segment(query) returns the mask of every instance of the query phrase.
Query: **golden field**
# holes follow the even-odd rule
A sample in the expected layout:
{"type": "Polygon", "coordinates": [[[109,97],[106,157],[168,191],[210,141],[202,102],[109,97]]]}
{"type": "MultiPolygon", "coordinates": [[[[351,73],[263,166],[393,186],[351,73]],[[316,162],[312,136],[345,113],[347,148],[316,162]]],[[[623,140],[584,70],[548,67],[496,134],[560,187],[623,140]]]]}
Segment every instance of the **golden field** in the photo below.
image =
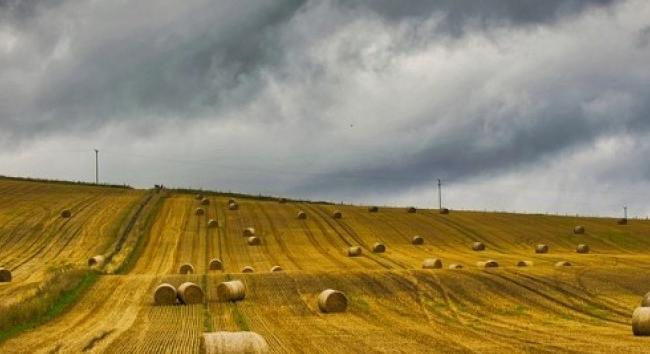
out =
{"type": "Polygon", "coordinates": [[[272,352],[338,353],[421,352],[650,352],[650,338],[632,336],[630,315],[650,286],[650,221],[631,220],[629,225],[617,225],[616,219],[453,211],[445,216],[434,210],[419,210],[412,215],[403,208],[381,208],[373,214],[366,207],[271,201],[239,197],[239,210],[227,210],[227,197],[210,195],[205,215],[194,215],[199,202],[189,194],[0,180],[0,265],[13,270],[14,280],[0,285],[0,308],[15,306],[41,283],[53,268],[71,264],[83,268],[87,258],[98,254],[111,256],[95,283],[60,315],[34,328],[0,342],[1,353],[68,353],[91,352],[122,353],[198,353],[202,332],[251,330],[264,336],[272,352]],[[195,305],[153,306],[152,292],[161,281],[177,285],[188,279],[204,287],[206,302],[195,305]],[[345,292],[350,303],[345,313],[323,314],[318,310],[317,295],[327,287],[345,292]],[[235,303],[217,301],[216,285],[226,279],[240,279],[247,285],[246,299],[235,303]],[[243,234],[245,227],[254,227],[262,244],[249,247],[243,234]],[[425,258],[441,258],[443,269],[421,269],[425,258]],[[499,268],[486,270],[477,268],[477,261],[498,260],[499,268]],[[196,274],[181,275],[177,272],[181,263],[192,263],[196,274]],[[345,250],[354,244],[363,247],[361,257],[348,257],[345,250]],[[377,240],[386,244],[386,253],[374,254],[369,250],[377,240]],[[211,258],[221,258],[224,270],[207,270],[211,258]],[[548,254],[536,254],[533,247],[540,242],[550,246],[548,254]],[[575,249],[580,242],[590,245],[590,254],[576,254],[575,249]],[[64,220],[58,215],[63,208],[72,209],[73,217],[64,220]],[[486,251],[472,251],[471,246],[476,240],[485,244],[486,251]],[[424,245],[410,244],[414,234],[424,237],[424,245]],[[585,225],[585,235],[572,234],[575,225],[585,225]],[[516,267],[518,260],[533,261],[532,267],[516,267]],[[555,262],[569,260],[574,266],[557,268],[555,262]],[[218,227],[207,228],[208,219],[218,219],[218,227]],[[451,262],[464,265],[464,269],[446,269],[451,262]],[[342,210],[342,219],[331,218],[333,210],[342,210]],[[255,268],[255,273],[239,273],[247,265],[255,268]],[[270,273],[270,268],[279,264],[285,271],[270,273]],[[295,216],[302,209],[308,216],[303,221],[295,216]]]}

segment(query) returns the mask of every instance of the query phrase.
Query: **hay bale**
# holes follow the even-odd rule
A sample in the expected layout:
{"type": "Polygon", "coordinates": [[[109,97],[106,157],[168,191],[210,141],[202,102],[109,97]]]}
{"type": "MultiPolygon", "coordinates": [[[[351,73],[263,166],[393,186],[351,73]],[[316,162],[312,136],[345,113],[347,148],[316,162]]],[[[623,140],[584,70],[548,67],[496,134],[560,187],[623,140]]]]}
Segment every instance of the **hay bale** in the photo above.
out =
{"type": "Polygon", "coordinates": [[[480,268],[485,268],[483,269],[490,268],[496,268],[499,266],[497,261],[493,260],[489,260],[485,261],[481,261],[477,262],[477,266],[480,268]]]}
{"type": "Polygon", "coordinates": [[[362,250],[360,246],[352,246],[347,249],[347,256],[350,257],[354,257],[359,256],[362,254],[362,250]]]}
{"type": "Polygon", "coordinates": [[[376,206],[370,206],[368,209],[368,211],[372,213],[380,211],[378,210],[380,209],[376,206]]]}
{"type": "Polygon", "coordinates": [[[235,199],[230,198],[229,200],[228,198],[228,204],[235,204],[237,203],[235,199]]]}
{"type": "Polygon", "coordinates": [[[341,219],[342,217],[342,212],[338,210],[337,210],[333,212],[332,217],[335,219],[341,219]]]}
{"type": "Polygon", "coordinates": [[[201,200],[205,197],[201,194],[196,194],[195,197],[196,200],[201,200]]]}
{"type": "Polygon", "coordinates": [[[474,242],[471,247],[473,251],[484,251],[485,249],[485,245],[481,242],[474,242]]]}
{"type": "Polygon", "coordinates": [[[178,297],[181,302],[185,304],[198,304],[203,302],[204,295],[201,287],[194,283],[190,282],[185,282],[178,287],[178,297]]]}
{"type": "Polygon", "coordinates": [[[420,235],[416,235],[412,237],[411,243],[414,245],[421,245],[425,242],[424,241],[423,237],[419,236],[420,235]]]}
{"type": "Polygon", "coordinates": [[[199,207],[200,208],[196,208],[195,213],[195,215],[201,216],[205,214],[205,210],[204,209],[199,207]]]}
{"type": "Polygon", "coordinates": [[[628,221],[626,218],[622,218],[618,220],[617,219],[617,224],[620,225],[627,225],[628,221]]]}
{"type": "Polygon", "coordinates": [[[450,210],[447,208],[443,208],[439,210],[439,213],[445,215],[450,213],[450,210]]]}
{"type": "Polygon", "coordinates": [[[3,267],[0,267],[0,282],[11,282],[12,278],[12,274],[10,270],[3,267]]]}
{"type": "Polygon", "coordinates": [[[206,206],[210,204],[210,200],[207,198],[203,198],[201,201],[201,205],[202,205],[206,206]]]}
{"type": "Polygon", "coordinates": [[[251,227],[246,227],[243,231],[243,236],[247,237],[254,236],[255,234],[255,228],[251,227]]]}
{"type": "Polygon", "coordinates": [[[181,274],[193,274],[194,272],[194,268],[192,264],[187,263],[180,265],[179,272],[181,274]]]}
{"type": "Polygon", "coordinates": [[[343,292],[336,290],[330,289],[326,289],[319,294],[318,299],[318,305],[320,310],[324,313],[329,313],[342,312],[346,311],[347,307],[347,298],[343,292]]]}
{"type": "Polygon", "coordinates": [[[222,261],[219,259],[213,258],[215,259],[210,260],[209,265],[209,270],[222,270],[223,266],[222,261]]]}
{"type": "Polygon", "coordinates": [[[384,253],[386,249],[385,245],[383,243],[379,242],[375,242],[372,247],[372,252],[375,253],[384,253]]]}
{"type": "Polygon", "coordinates": [[[555,267],[563,267],[572,266],[572,264],[568,261],[560,261],[556,263],[555,262],[555,267]]]}
{"type": "Polygon", "coordinates": [[[162,283],[155,288],[153,298],[154,296],[154,305],[174,305],[176,302],[178,294],[176,289],[173,285],[166,283],[162,283]]]}
{"type": "Polygon", "coordinates": [[[441,269],[443,265],[441,260],[437,258],[428,258],[423,261],[422,268],[425,269],[441,269]]]}
{"type": "Polygon", "coordinates": [[[260,354],[264,354],[269,353],[269,348],[265,339],[260,335],[254,332],[245,331],[239,332],[229,332],[222,331],[216,332],[203,333],[203,339],[201,343],[200,353],[205,354],[237,354],[241,353],[260,354]]]}
{"type": "Polygon", "coordinates": [[[256,246],[261,244],[261,240],[257,237],[255,236],[251,236],[247,238],[247,244],[250,246],[256,246]]]}
{"type": "Polygon", "coordinates": [[[208,227],[210,228],[214,228],[218,227],[218,221],[215,219],[210,219],[207,224],[208,227]]]}
{"type": "Polygon", "coordinates": [[[544,244],[537,244],[535,248],[535,253],[539,254],[543,254],[548,253],[549,248],[548,245],[544,244]]]}
{"type": "Polygon", "coordinates": [[[521,260],[516,263],[517,268],[518,267],[528,267],[533,265],[533,261],[521,260]]]}
{"type": "Polygon", "coordinates": [[[650,307],[650,292],[646,293],[641,303],[641,307],[650,307]]]}
{"type": "Polygon", "coordinates": [[[270,270],[270,272],[278,272],[283,271],[282,267],[278,265],[273,266],[270,270]]]}
{"type": "Polygon", "coordinates": [[[407,213],[416,213],[417,209],[414,207],[411,207],[407,208],[407,213]]]}
{"type": "Polygon", "coordinates": [[[244,266],[241,271],[243,273],[254,273],[255,271],[253,267],[251,266],[244,266]]]}
{"type": "Polygon", "coordinates": [[[69,209],[65,209],[61,211],[61,214],[60,214],[62,218],[70,218],[71,216],[71,211],[69,209]]]}
{"type": "Polygon", "coordinates": [[[575,235],[576,234],[584,234],[585,232],[585,228],[584,226],[578,225],[579,226],[575,226],[573,231],[575,235]]]}
{"type": "Polygon", "coordinates": [[[303,220],[307,218],[307,214],[304,211],[300,210],[299,212],[298,210],[297,217],[298,219],[302,219],[303,220]]]}
{"type": "Polygon", "coordinates": [[[632,328],[634,336],[650,336],[650,307],[639,307],[634,310],[632,317],[632,328]]]}
{"type": "Polygon", "coordinates": [[[87,263],[89,267],[94,267],[94,266],[98,267],[102,267],[104,265],[105,261],[105,257],[102,255],[97,255],[88,259],[87,263]]]}
{"type": "Polygon", "coordinates": [[[584,254],[589,253],[590,249],[588,245],[584,244],[579,244],[576,249],[576,252],[582,254],[584,254]]]}
{"type": "Polygon", "coordinates": [[[463,269],[463,265],[454,263],[453,263],[451,264],[450,264],[448,268],[452,270],[463,269]]]}
{"type": "Polygon", "coordinates": [[[234,203],[229,203],[228,205],[228,209],[231,210],[238,210],[239,208],[238,204],[233,202],[234,203]]]}
{"type": "Polygon", "coordinates": [[[217,287],[217,296],[219,300],[224,302],[229,301],[236,301],[243,300],[245,297],[246,288],[243,282],[239,280],[228,281],[219,283],[217,287]]]}

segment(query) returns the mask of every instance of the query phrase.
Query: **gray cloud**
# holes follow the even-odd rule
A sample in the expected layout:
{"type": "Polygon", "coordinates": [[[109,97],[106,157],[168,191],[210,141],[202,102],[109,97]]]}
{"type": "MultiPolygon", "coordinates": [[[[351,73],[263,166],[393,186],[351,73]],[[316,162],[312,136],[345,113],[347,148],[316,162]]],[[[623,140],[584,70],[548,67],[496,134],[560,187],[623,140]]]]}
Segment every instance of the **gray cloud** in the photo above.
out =
{"type": "MultiPolygon", "coordinates": [[[[105,150],[107,179],[138,184],[165,183],[332,199],[368,200],[377,195],[399,201],[411,191],[428,190],[436,177],[460,185],[478,178],[531,178],[526,172],[552,160],[556,177],[564,168],[570,173],[571,156],[615,135],[639,141],[648,133],[650,51],[645,43],[650,7],[642,1],[416,1],[308,2],[287,0],[280,2],[178,2],[142,1],[127,7],[117,2],[0,2],[0,111],[0,136],[5,152],[0,155],[0,166],[16,173],[48,173],[36,167],[35,151],[78,150],[93,145],[105,150]]],[[[633,154],[625,168],[638,164],[632,183],[643,185],[647,179],[647,167],[633,154]]],[[[608,159],[599,179],[620,179],[619,165],[608,159]]],[[[62,162],[58,173],[67,178],[79,173],[74,160],[62,162]]]]}

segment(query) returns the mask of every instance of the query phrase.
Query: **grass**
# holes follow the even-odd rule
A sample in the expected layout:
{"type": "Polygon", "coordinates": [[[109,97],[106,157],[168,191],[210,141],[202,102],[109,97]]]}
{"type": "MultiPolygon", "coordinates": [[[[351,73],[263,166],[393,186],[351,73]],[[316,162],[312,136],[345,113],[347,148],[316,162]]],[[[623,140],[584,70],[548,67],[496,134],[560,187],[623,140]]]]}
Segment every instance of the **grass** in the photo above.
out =
{"type": "Polygon", "coordinates": [[[163,196],[157,200],[156,203],[146,217],[143,228],[136,231],[138,234],[135,246],[122,263],[115,271],[116,274],[124,274],[130,271],[138,260],[141,253],[148,243],[150,232],[156,216],[161,208],[166,197],[167,196],[163,196]]]}
{"type": "Polygon", "coordinates": [[[0,317],[0,343],[27,330],[34,328],[47,322],[66,311],[98,278],[98,273],[93,271],[76,269],[69,267],[56,270],[51,278],[41,286],[35,296],[7,309],[0,317]]]}

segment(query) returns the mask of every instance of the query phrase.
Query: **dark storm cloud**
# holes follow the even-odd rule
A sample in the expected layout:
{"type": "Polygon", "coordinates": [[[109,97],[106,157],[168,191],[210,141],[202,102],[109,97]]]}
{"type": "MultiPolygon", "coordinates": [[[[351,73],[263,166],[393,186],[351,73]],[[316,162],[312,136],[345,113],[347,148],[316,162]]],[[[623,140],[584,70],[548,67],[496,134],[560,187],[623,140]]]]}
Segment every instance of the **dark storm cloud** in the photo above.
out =
{"type": "MultiPolygon", "coordinates": [[[[648,7],[643,1],[578,0],[430,1],[187,1],[88,2],[80,1],[0,1],[0,145],[9,150],[50,139],[53,146],[71,136],[95,139],[105,130],[125,132],[104,141],[135,150],[143,145],[160,154],[190,154],[206,169],[179,177],[175,184],[222,188],[225,180],[234,189],[288,193],[322,198],[363,197],[366,193],[428,187],[434,178],[456,181],[528,170],[545,159],[561,159],[606,137],[624,133],[634,140],[646,135],[650,125],[648,21],[642,18],[648,7]]],[[[160,182],[161,162],[150,158],[143,164],[142,180],[160,182]]]]}
{"type": "Polygon", "coordinates": [[[407,6],[398,1],[384,0],[375,0],[355,1],[339,0],[340,4],[353,8],[361,8],[370,10],[388,19],[399,21],[412,18],[423,19],[433,16],[440,16],[443,20],[435,29],[456,35],[462,35],[467,29],[467,25],[482,27],[488,27],[496,25],[510,26],[543,24],[553,22],[560,18],[576,15],[585,10],[597,6],[608,6],[618,0],[491,0],[487,1],[467,0],[440,0],[436,1],[422,0],[409,1],[407,6]]]}

